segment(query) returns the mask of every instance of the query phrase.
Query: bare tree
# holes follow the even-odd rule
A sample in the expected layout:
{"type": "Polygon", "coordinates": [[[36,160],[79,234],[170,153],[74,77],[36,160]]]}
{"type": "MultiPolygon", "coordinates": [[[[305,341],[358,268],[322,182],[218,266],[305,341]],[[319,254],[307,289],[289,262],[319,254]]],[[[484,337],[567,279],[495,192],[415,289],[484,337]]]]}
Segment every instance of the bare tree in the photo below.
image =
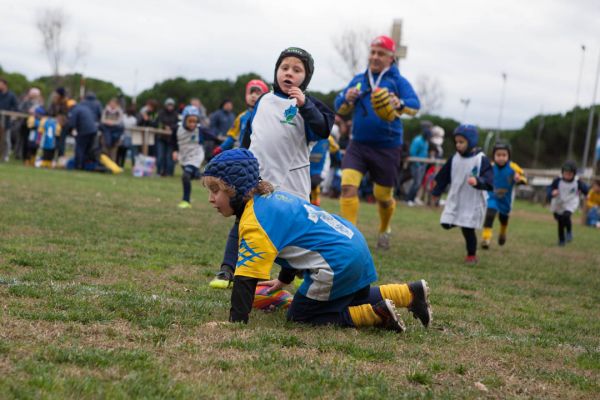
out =
{"type": "Polygon", "coordinates": [[[422,115],[428,115],[440,110],[443,104],[444,98],[444,91],[441,82],[436,78],[425,75],[419,75],[416,81],[416,90],[421,103],[421,107],[419,113],[422,115]]]}
{"type": "Polygon", "coordinates": [[[67,16],[61,8],[47,8],[38,12],[36,19],[36,26],[42,36],[43,42],[43,49],[49,61],[53,75],[57,79],[60,73],[60,69],[64,53],[62,37],[63,32],[67,24],[67,16]]]}
{"type": "Polygon", "coordinates": [[[365,67],[368,57],[368,50],[370,41],[374,35],[372,29],[364,28],[350,28],[345,30],[338,36],[333,39],[334,47],[342,62],[344,68],[340,68],[336,65],[333,69],[336,74],[345,79],[351,79],[365,67]]]}

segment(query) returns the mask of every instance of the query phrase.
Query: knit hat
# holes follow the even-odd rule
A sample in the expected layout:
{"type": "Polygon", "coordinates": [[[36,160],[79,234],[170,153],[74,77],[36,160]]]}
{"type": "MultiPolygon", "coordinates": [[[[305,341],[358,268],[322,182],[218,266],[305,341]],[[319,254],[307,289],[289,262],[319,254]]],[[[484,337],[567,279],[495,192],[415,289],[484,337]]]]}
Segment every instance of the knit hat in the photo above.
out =
{"type": "Polygon", "coordinates": [[[289,57],[295,57],[301,60],[304,66],[306,75],[304,80],[299,87],[302,91],[306,90],[314,72],[314,61],[311,55],[306,51],[300,48],[296,47],[290,47],[283,50],[276,61],[275,72],[274,88],[280,90],[277,80],[277,71],[284,58],[289,57]]]}
{"type": "Polygon", "coordinates": [[[243,148],[238,148],[225,151],[213,158],[206,166],[203,175],[215,177],[220,179],[228,185],[235,189],[235,195],[230,202],[233,209],[237,211],[242,204],[244,196],[257,186],[260,180],[258,159],[248,150],[243,148]]]}
{"type": "Polygon", "coordinates": [[[466,124],[460,124],[454,131],[453,135],[458,137],[458,135],[462,136],[466,139],[468,143],[468,147],[467,152],[477,146],[479,137],[477,129],[474,125],[466,124]]]}
{"type": "Polygon", "coordinates": [[[371,43],[371,47],[380,47],[384,49],[393,53],[395,53],[396,49],[396,45],[393,39],[388,36],[384,35],[383,35],[376,37],[371,43]]]}

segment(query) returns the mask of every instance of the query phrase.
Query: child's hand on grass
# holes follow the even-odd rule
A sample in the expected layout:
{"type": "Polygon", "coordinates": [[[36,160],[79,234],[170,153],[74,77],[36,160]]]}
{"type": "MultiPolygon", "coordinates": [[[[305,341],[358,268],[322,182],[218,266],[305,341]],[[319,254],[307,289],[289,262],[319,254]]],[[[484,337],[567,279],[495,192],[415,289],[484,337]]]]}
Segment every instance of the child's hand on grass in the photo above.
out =
{"type": "Polygon", "coordinates": [[[271,292],[279,290],[285,286],[287,284],[277,279],[273,279],[275,280],[263,281],[259,282],[258,285],[261,286],[270,286],[270,287],[267,291],[267,293],[271,293],[271,292]]]}

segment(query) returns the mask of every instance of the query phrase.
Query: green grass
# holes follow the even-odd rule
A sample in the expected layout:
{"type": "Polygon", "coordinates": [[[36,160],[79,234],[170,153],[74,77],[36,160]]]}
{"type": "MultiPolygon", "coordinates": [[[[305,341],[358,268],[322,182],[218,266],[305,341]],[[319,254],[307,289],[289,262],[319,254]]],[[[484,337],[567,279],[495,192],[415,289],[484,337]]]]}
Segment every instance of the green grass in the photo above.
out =
{"type": "MultiPolygon", "coordinates": [[[[600,231],[581,226],[575,215],[574,242],[563,249],[556,246],[556,227],[549,211],[538,205],[518,202],[511,217],[507,245],[479,252],[480,264],[474,268],[463,265],[464,243],[459,230],[443,231],[438,224],[440,210],[399,206],[393,221],[393,248],[385,253],[373,252],[381,283],[403,282],[424,278],[430,283],[434,325],[427,331],[407,313],[402,313],[409,329],[402,335],[371,329],[314,328],[286,323],[283,313],[253,313],[248,326],[221,324],[228,316],[230,291],[210,290],[207,285],[219,263],[232,220],[223,219],[208,205],[206,190],[194,183],[191,210],[176,209],[182,190],[179,178],[137,179],[133,177],[30,169],[13,163],[0,165],[0,398],[176,398],[356,398],[600,398],[600,231]]],[[[361,203],[359,225],[372,248],[375,244],[378,223],[376,207],[361,203]]],[[[324,199],[324,208],[337,213],[337,201],[324,199]]]]}

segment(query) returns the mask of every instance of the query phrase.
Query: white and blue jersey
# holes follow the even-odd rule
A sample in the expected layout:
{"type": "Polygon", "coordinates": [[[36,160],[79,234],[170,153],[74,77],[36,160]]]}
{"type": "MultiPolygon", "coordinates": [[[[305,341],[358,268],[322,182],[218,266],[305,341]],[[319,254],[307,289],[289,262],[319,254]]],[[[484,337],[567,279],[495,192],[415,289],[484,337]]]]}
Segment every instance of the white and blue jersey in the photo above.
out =
{"type": "Polygon", "coordinates": [[[335,215],[330,214],[298,197],[282,191],[277,191],[271,194],[253,197],[246,205],[240,221],[239,232],[239,250],[235,275],[265,280],[270,279],[271,270],[274,262],[287,269],[304,271],[304,282],[297,291],[305,296],[318,301],[330,301],[354,293],[377,280],[377,276],[372,258],[363,235],[349,222],[335,215]]]}

